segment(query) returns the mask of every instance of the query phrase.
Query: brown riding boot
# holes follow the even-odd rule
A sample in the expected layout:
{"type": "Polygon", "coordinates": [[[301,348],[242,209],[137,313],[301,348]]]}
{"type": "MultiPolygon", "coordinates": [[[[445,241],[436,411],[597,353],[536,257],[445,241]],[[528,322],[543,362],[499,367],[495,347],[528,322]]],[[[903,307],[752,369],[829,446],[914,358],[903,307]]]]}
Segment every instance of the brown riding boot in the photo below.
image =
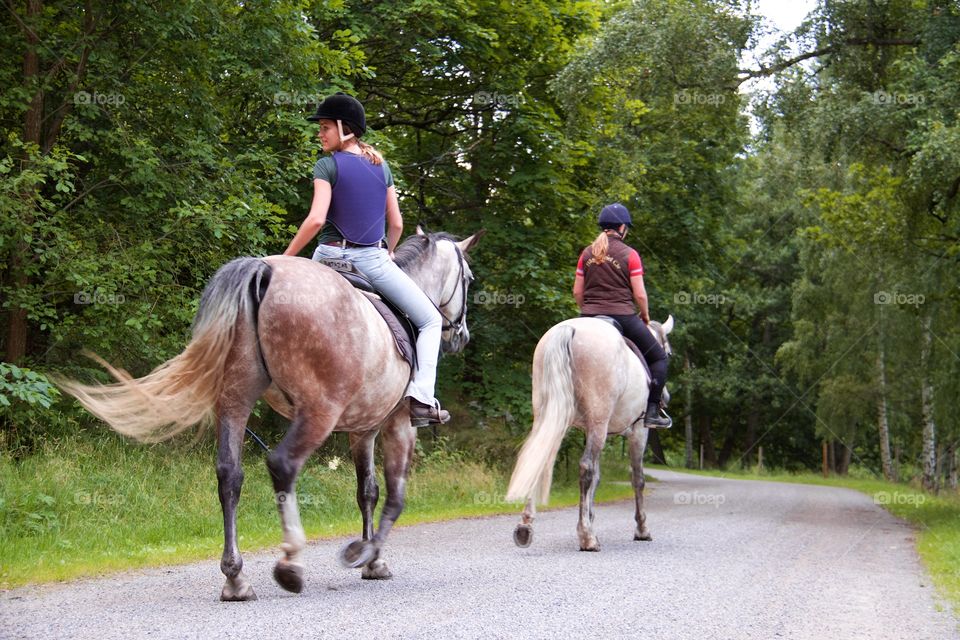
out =
{"type": "Polygon", "coordinates": [[[410,398],[410,412],[411,422],[414,427],[420,427],[427,426],[431,424],[444,424],[450,420],[450,414],[438,406],[431,406],[421,402],[414,398],[410,398]]]}

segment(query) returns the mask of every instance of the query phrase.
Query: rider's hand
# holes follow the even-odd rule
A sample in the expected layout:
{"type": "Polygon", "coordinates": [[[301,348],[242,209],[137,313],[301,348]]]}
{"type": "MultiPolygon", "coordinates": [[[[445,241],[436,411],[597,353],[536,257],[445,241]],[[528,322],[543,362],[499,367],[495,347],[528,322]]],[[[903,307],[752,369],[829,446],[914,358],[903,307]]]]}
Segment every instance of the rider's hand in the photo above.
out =
{"type": "Polygon", "coordinates": [[[395,255],[393,251],[389,251],[388,254],[389,257],[391,261],[395,261],[395,255]]]}

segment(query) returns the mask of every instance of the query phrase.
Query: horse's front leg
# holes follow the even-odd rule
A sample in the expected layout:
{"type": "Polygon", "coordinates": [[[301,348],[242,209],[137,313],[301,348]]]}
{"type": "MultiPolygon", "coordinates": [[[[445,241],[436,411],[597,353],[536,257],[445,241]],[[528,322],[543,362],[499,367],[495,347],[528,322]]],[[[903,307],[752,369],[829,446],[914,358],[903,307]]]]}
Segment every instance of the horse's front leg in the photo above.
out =
{"type": "MultiPolygon", "coordinates": [[[[357,474],[357,499],[362,518],[362,541],[370,541],[374,536],[373,516],[379,497],[379,490],[376,477],[374,459],[374,448],[377,431],[370,432],[349,434],[351,451],[357,474]]],[[[383,559],[378,558],[364,567],[360,576],[364,579],[389,579],[392,575],[383,559]]]]}
{"type": "Polygon", "coordinates": [[[340,558],[343,565],[352,568],[374,566],[379,557],[380,551],[393,525],[403,510],[405,502],[406,481],[412,459],[416,437],[416,431],[411,425],[409,415],[406,411],[398,411],[388,418],[381,431],[383,446],[384,470],[387,492],[387,496],[381,515],[378,529],[371,540],[357,540],[350,543],[341,550],[340,558]]]}
{"type": "Polygon", "coordinates": [[[632,483],[635,494],[636,509],[635,513],[636,527],[633,540],[651,541],[652,537],[646,525],[646,517],[644,509],[644,494],[645,482],[643,464],[644,453],[649,433],[648,429],[637,426],[628,436],[632,475],[632,483]]]}
{"type": "Polygon", "coordinates": [[[577,530],[581,551],[600,551],[600,545],[593,531],[594,509],[594,499],[600,476],[600,455],[606,436],[606,424],[589,426],[586,430],[586,446],[580,462],[580,510],[577,530]]]}

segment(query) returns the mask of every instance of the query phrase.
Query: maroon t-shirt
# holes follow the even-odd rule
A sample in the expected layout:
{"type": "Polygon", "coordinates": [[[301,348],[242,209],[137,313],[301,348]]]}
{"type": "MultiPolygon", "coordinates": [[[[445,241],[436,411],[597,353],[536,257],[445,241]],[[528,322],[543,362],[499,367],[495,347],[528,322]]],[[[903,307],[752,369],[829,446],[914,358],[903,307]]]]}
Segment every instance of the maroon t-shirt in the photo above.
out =
{"type": "Polygon", "coordinates": [[[615,236],[610,236],[608,253],[602,261],[595,260],[591,246],[586,247],[581,253],[576,273],[584,278],[584,302],[581,312],[587,314],[629,315],[637,313],[630,279],[634,276],[643,276],[642,262],[638,253],[615,236]]]}

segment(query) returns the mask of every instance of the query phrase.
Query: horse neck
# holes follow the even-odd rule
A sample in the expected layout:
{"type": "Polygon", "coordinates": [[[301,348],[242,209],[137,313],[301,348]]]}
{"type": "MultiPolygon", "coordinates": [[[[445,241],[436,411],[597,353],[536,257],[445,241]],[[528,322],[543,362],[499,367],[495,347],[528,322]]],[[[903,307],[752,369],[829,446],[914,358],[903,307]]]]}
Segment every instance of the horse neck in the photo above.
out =
{"type": "Polygon", "coordinates": [[[405,272],[418,287],[424,292],[434,305],[438,305],[440,301],[440,297],[444,279],[442,273],[438,273],[436,266],[436,261],[432,261],[425,263],[421,263],[410,269],[404,269],[405,272]]]}

